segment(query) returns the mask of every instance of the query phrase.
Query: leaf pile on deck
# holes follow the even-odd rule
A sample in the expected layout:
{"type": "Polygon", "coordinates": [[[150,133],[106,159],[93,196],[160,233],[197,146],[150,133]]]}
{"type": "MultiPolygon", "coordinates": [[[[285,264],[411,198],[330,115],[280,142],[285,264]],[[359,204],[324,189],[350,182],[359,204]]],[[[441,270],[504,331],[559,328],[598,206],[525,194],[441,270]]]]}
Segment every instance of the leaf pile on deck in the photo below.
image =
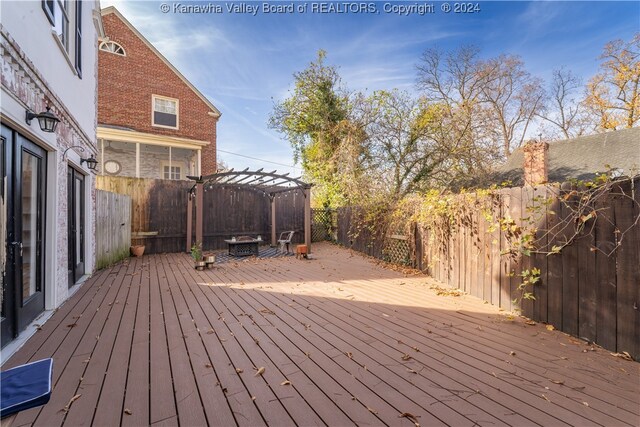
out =
{"type": "Polygon", "coordinates": [[[444,288],[437,285],[434,285],[430,287],[430,289],[435,291],[436,295],[441,296],[449,296],[458,297],[464,295],[464,292],[458,289],[444,288]]]}

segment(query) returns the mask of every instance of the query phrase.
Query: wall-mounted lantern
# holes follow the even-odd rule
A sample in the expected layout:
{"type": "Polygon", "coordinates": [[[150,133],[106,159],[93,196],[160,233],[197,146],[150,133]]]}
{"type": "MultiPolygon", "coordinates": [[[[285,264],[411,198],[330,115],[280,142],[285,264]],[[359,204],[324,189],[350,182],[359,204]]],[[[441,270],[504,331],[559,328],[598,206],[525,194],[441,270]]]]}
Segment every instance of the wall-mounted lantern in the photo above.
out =
{"type": "Polygon", "coordinates": [[[31,125],[32,119],[36,118],[42,131],[51,133],[55,132],[56,127],[60,119],[52,113],[50,112],[50,108],[48,105],[45,112],[41,112],[40,114],[36,114],[30,110],[26,109],[26,124],[31,125]]]}

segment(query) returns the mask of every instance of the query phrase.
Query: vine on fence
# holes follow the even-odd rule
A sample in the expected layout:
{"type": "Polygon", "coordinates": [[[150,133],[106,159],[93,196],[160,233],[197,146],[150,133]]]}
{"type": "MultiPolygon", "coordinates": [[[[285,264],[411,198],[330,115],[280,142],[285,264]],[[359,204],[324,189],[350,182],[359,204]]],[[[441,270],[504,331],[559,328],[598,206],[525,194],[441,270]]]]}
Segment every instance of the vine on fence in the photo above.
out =
{"type": "MultiPolygon", "coordinates": [[[[505,205],[504,190],[494,187],[472,193],[464,192],[457,194],[434,190],[420,195],[407,196],[398,202],[393,209],[383,209],[370,213],[359,226],[372,230],[370,220],[375,220],[374,228],[379,235],[383,229],[411,236],[413,223],[429,231],[429,245],[445,244],[464,226],[473,225],[472,212],[478,211],[488,224],[487,233],[500,230],[506,244],[499,253],[516,261],[537,254],[553,256],[558,254],[581,238],[593,237],[597,221],[607,221],[614,225],[611,213],[613,200],[621,200],[638,205],[634,184],[637,179],[621,180],[612,179],[609,173],[597,175],[595,179],[587,181],[574,180],[562,185],[547,185],[545,195],[533,196],[519,218],[513,218],[508,212],[502,213],[500,207],[505,205]],[[540,228],[546,218],[550,218],[548,227],[540,228]],[[629,180],[629,191],[623,188],[629,180]],[[389,210],[392,215],[384,217],[389,210]]],[[[540,270],[536,268],[523,270],[518,276],[522,279],[518,289],[520,294],[513,302],[518,305],[524,300],[534,300],[533,287],[540,282],[540,270]]],[[[636,216],[631,224],[624,229],[615,229],[615,240],[612,245],[594,244],[589,248],[610,257],[619,248],[626,234],[640,222],[640,217],[636,216]]]]}

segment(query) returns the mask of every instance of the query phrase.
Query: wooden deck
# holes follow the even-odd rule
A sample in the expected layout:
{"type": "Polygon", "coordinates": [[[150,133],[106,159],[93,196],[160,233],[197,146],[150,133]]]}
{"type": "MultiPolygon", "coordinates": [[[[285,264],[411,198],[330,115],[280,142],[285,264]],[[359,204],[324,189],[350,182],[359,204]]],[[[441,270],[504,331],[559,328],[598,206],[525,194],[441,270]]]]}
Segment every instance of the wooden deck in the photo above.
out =
{"type": "Polygon", "coordinates": [[[543,324],[527,325],[523,319],[513,319],[475,298],[435,294],[431,278],[386,269],[335,245],[314,245],[314,260],[286,258],[232,262],[201,272],[193,270],[191,258],[184,254],[151,255],[133,259],[96,273],[5,365],[3,369],[40,358],[54,357],[54,389],[50,403],[3,421],[2,425],[132,425],[231,426],[344,425],[453,426],[492,425],[592,426],[640,425],[640,364],[624,360],[557,331],[548,331],[543,324]]]}

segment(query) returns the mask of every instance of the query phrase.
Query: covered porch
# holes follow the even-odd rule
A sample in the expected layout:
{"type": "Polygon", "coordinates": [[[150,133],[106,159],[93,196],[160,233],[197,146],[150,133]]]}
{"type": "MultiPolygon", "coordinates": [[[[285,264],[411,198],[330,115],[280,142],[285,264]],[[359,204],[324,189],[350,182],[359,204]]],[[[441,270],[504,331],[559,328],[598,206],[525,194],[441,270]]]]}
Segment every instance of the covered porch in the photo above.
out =
{"type": "Polygon", "coordinates": [[[432,279],[413,272],[389,269],[367,258],[329,243],[314,244],[314,260],[300,261],[292,258],[248,259],[223,264],[201,272],[193,269],[192,259],[187,254],[159,254],[130,259],[96,273],[2,368],[48,357],[54,357],[54,389],[50,403],[2,421],[4,425],[152,425],[395,425],[406,426],[459,425],[636,425],[640,416],[640,365],[562,333],[509,316],[478,299],[438,288],[432,279]]]}

